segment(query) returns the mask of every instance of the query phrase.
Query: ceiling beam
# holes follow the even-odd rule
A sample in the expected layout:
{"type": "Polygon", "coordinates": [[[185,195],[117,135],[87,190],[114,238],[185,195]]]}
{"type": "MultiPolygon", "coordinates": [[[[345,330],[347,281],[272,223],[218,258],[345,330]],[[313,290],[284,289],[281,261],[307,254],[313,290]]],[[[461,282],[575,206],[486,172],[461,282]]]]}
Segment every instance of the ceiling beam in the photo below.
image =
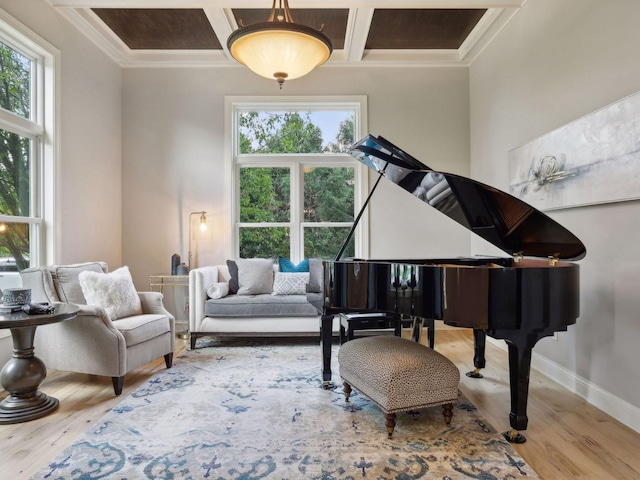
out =
{"type": "Polygon", "coordinates": [[[105,53],[117,63],[123,65],[127,60],[126,52],[128,47],[90,10],[84,9],[62,9],[61,13],[86,36],[105,53]]]}
{"type": "Polygon", "coordinates": [[[350,10],[345,38],[345,47],[347,61],[354,62],[361,61],[363,57],[367,39],[374,11],[372,8],[354,8],[350,10]]]}
{"type": "MultiPolygon", "coordinates": [[[[521,8],[528,0],[389,0],[291,0],[290,8],[419,8],[424,9],[437,8],[521,8]]],[[[83,8],[270,8],[272,2],[268,0],[48,0],[53,7],[83,8]]]]}
{"type": "Polygon", "coordinates": [[[227,40],[230,34],[238,28],[236,21],[230,9],[212,8],[205,8],[204,12],[210,23],[227,58],[227,60],[232,61],[233,59],[227,47],[227,40]]]}

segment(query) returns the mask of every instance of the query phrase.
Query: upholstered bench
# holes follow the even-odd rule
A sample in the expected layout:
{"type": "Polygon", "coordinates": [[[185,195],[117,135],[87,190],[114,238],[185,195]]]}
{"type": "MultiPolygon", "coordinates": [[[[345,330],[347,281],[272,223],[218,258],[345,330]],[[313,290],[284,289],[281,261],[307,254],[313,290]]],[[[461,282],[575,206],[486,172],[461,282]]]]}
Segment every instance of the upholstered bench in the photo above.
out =
{"type": "Polygon", "coordinates": [[[387,431],[390,439],[395,428],[396,412],[420,409],[443,404],[445,422],[449,427],[453,412],[453,403],[458,397],[459,370],[452,362],[441,354],[421,344],[395,336],[374,336],[351,340],[341,345],[338,356],[340,375],[344,381],[345,401],[348,402],[352,386],[379,406],[385,414],[387,431]]]}

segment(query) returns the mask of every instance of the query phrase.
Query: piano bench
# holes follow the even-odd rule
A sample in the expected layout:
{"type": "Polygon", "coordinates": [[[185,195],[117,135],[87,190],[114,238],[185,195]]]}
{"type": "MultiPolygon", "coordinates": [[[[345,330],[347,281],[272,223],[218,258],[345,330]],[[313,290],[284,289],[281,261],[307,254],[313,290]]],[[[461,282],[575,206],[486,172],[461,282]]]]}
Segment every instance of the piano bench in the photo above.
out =
{"type": "Polygon", "coordinates": [[[345,401],[349,402],[352,387],[367,397],[381,408],[385,415],[388,437],[391,438],[395,428],[396,413],[435,406],[443,404],[445,422],[449,427],[453,412],[453,402],[457,400],[460,375],[458,368],[447,358],[430,348],[415,342],[395,336],[372,336],[352,340],[340,346],[338,356],[340,375],[344,382],[345,401]]]}

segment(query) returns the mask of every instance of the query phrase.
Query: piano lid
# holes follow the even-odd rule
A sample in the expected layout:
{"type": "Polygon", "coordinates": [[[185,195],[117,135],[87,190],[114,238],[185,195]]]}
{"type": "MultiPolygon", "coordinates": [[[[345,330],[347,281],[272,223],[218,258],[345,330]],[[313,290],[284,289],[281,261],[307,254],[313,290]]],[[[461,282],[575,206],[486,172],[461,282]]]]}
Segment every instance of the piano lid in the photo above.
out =
{"type": "Polygon", "coordinates": [[[519,255],[533,257],[554,257],[567,260],[578,260],[585,257],[586,249],[582,242],[567,229],[543,213],[517,198],[490,186],[458,175],[434,171],[384,138],[368,135],[352,146],[349,152],[352,156],[388,179],[510,255],[519,255]]]}

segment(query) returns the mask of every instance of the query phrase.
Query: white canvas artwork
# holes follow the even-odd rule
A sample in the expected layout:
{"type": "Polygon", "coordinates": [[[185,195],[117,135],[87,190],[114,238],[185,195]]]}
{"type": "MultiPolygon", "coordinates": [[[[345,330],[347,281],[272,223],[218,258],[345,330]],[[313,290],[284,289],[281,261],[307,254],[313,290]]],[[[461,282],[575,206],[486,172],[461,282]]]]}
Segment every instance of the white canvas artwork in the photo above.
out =
{"type": "Polygon", "coordinates": [[[601,203],[615,202],[640,198],[640,92],[617,102],[559,128],[523,146],[509,151],[510,193],[540,210],[549,210],[601,203]]]}

